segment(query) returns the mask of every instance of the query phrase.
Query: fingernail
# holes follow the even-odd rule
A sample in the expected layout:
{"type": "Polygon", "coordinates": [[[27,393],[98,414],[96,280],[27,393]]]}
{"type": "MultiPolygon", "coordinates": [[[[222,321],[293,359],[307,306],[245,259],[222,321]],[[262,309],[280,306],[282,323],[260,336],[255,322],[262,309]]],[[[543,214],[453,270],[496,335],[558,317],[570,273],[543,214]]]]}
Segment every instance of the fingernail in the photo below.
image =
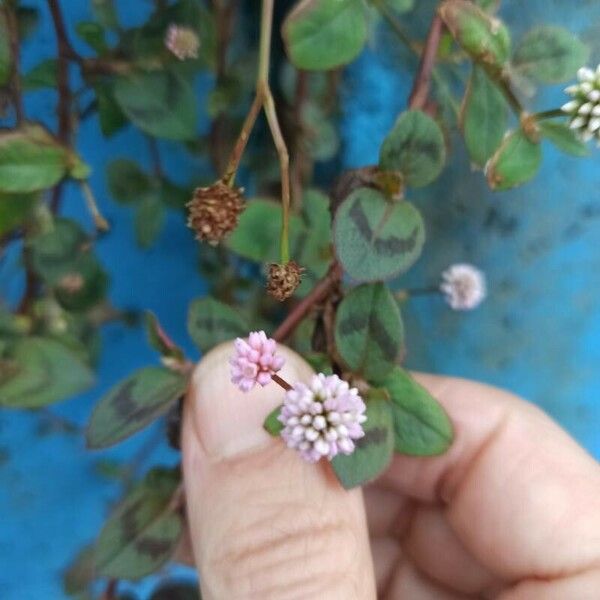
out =
{"type": "MultiPolygon", "coordinates": [[[[271,411],[283,402],[285,391],[273,382],[265,387],[255,386],[250,392],[244,393],[230,381],[230,366],[228,361],[233,351],[233,343],[226,343],[215,348],[204,357],[193,373],[188,399],[192,404],[192,413],[201,446],[208,457],[217,460],[232,458],[245,453],[249,453],[273,443],[282,443],[271,436],[263,429],[264,420],[271,411]]],[[[311,369],[302,358],[286,348],[281,348],[281,354],[286,358],[286,363],[280,372],[281,376],[290,383],[310,377],[311,369]]]]}

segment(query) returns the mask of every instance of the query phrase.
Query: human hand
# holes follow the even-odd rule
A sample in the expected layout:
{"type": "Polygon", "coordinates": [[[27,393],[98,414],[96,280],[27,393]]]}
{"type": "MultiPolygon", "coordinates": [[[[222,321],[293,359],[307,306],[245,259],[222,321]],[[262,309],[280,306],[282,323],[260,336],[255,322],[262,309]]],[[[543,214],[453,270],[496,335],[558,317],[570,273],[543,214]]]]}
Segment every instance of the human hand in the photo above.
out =
{"type": "MultiPolygon", "coordinates": [[[[265,415],[282,401],[283,391],[274,384],[245,394],[230,383],[228,361],[233,345],[223,344],[208,354],[196,369],[184,413],[182,449],[188,515],[193,551],[200,574],[204,600],[376,599],[439,600],[467,598],[498,598],[504,600],[597,600],[600,596],[600,467],[568,435],[538,409],[508,393],[470,381],[419,374],[415,376],[445,407],[455,426],[455,442],[448,452],[440,457],[420,458],[395,455],[389,469],[376,483],[349,492],[341,488],[327,463],[308,464],[261,428],[265,415]]],[[[311,369],[298,355],[281,346],[286,363],[280,374],[289,382],[310,377],[311,369]]]]}

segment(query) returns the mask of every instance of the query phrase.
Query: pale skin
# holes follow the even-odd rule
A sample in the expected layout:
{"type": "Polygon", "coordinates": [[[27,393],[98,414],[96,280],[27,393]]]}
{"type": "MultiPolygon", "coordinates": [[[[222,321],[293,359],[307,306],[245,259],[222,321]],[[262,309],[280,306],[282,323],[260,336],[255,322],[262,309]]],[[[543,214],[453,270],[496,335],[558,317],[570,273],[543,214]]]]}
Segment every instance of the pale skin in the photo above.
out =
{"type": "MultiPolygon", "coordinates": [[[[597,600],[600,596],[600,469],[597,463],[543,412],[507,392],[466,380],[419,374],[414,376],[443,404],[455,425],[455,443],[445,455],[426,459],[396,455],[386,474],[363,490],[343,491],[327,464],[309,465],[261,429],[263,417],[282,400],[283,390],[274,384],[244,394],[229,382],[228,358],[233,348],[228,342],[209,353],[196,370],[185,409],[182,439],[185,484],[190,534],[204,600],[373,600],[449,600],[483,598],[506,600],[597,600]]],[[[289,382],[310,376],[309,366],[289,349],[280,348],[287,361],[280,374],[289,382]]]]}

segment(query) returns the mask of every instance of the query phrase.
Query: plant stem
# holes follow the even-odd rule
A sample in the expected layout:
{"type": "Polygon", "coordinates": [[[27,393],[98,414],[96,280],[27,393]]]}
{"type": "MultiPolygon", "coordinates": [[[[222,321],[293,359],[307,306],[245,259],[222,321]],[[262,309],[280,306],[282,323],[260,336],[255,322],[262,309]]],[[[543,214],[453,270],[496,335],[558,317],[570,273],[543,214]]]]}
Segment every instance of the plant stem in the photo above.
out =
{"type": "Polygon", "coordinates": [[[16,122],[18,126],[22,124],[24,120],[24,114],[21,84],[19,71],[20,69],[20,45],[18,24],[15,12],[13,8],[7,6],[4,10],[8,31],[11,59],[11,74],[10,83],[12,99],[15,112],[16,122]]]}
{"type": "Polygon", "coordinates": [[[149,150],[153,173],[157,178],[163,178],[163,172],[161,159],[157,139],[151,136],[147,136],[148,148],[149,150]]]}
{"type": "Polygon", "coordinates": [[[292,386],[286,381],[278,375],[276,373],[272,373],[271,376],[273,381],[276,383],[286,391],[291,390],[292,386]]]}
{"type": "Polygon", "coordinates": [[[492,77],[496,82],[503,93],[510,106],[517,117],[520,119],[523,113],[523,108],[519,100],[514,93],[509,80],[504,74],[499,77],[492,77]]]}
{"type": "Polygon", "coordinates": [[[260,29],[259,61],[258,76],[258,88],[262,84],[268,87],[270,60],[271,44],[273,13],[273,0],[263,0],[262,7],[260,29]]]}
{"type": "Polygon", "coordinates": [[[552,109],[535,113],[532,116],[536,121],[553,118],[558,117],[566,117],[567,115],[562,109],[558,108],[556,109],[552,109]]]}
{"type": "Polygon", "coordinates": [[[281,177],[282,211],[282,224],[280,240],[280,258],[282,263],[285,264],[290,261],[289,250],[289,217],[290,193],[289,153],[281,131],[275,108],[274,101],[270,90],[267,85],[264,92],[264,109],[276,149],[279,157],[281,177]]]}
{"type": "Polygon", "coordinates": [[[421,110],[425,107],[428,98],[432,73],[435,64],[443,28],[443,23],[441,18],[437,12],[435,13],[426,40],[418,70],[408,102],[409,108],[421,110]]]}
{"type": "Polygon", "coordinates": [[[110,227],[107,221],[101,213],[96,202],[93,192],[87,181],[83,179],[80,183],[82,191],[84,197],[89,211],[92,216],[95,225],[98,230],[104,231],[108,231],[110,227]]]}
{"type": "Polygon", "coordinates": [[[314,306],[325,299],[331,291],[339,282],[342,276],[342,268],[336,260],[331,266],[328,273],[315,286],[312,291],[295,306],[276,330],[272,336],[276,341],[281,342],[285,340],[292,333],[314,306]]]}

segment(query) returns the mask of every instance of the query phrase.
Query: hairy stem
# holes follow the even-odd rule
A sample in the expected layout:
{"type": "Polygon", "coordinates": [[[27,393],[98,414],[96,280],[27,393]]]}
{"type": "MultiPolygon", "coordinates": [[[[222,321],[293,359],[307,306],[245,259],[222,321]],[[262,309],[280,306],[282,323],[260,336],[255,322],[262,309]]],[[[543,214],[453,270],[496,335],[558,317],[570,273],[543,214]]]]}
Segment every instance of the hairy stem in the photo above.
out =
{"type": "Polygon", "coordinates": [[[16,121],[17,125],[21,125],[24,120],[24,111],[21,84],[19,72],[20,68],[20,44],[18,26],[15,10],[7,6],[4,10],[8,31],[11,59],[11,69],[10,86],[16,121]]]}
{"type": "Polygon", "coordinates": [[[101,213],[99,209],[93,192],[88,182],[84,180],[80,183],[83,195],[88,209],[94,221],[96,228],[101,231],[108,231],[110,227],[107,221],[101,213]]]}
{"type": "Polygon", "coordinates": [[[278,342],[282,342],[289,337],[315,305],[323,301],[331,292],[339,282],[342,276],[342,268],[336,260],[331,266],[328,273],[315,286],[312,291],[299,302],[290,312],[285,319],[274,332],[272,337],[278,342]]]}
{"type": "Polygon", "coordinates": [[[535,113],[532,116],[536,121],[558,117],[565,117],[568,115],[561,110],[563,109],[558,108],[552,109],[535,113]]]}
{"type": "Polygon", "coordinates": [[[443,26],[442,20],[437,11],[431,24],[426,40],[420,63],[408,101],[409,108],[421,110],[425,107],[427,103],[432,75],[439,47],[443,26]]]}

